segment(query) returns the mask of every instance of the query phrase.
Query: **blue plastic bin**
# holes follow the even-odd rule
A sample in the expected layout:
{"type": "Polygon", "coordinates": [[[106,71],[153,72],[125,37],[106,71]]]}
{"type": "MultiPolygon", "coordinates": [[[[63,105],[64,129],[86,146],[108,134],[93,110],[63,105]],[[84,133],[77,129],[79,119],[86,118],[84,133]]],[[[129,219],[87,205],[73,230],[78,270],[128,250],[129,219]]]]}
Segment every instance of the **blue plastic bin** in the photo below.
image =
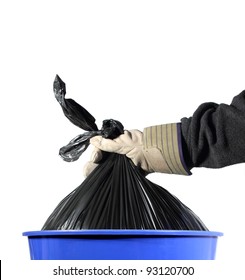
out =
{"type": "Polygon", "coordinates": [[[216,250],[218,237],[224,235],[220,232],[206,231],[153,230],[68,230],[64,231],[58,230],[48,230],[44,231],[34,231],[24,232],[23,235],[28,237],[31,260],[211,260],[215,259],[216,250]]]}

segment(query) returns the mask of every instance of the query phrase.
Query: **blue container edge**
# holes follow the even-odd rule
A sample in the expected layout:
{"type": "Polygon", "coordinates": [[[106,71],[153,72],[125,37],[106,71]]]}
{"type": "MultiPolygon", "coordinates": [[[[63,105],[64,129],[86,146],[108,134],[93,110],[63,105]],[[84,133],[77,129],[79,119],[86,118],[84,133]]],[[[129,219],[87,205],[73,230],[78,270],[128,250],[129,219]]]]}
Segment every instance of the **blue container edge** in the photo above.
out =
{"type": "Polygon", "coordinates": [[[78,235],[76,236],[82,235],[80,236],[87,235],[135,235],[140,236],[140,235],[144,236],[148,235],[151,236],[155,235],[166,236],[201,236],[214,237],[221,236],[225,235],[221,232],[217,231],[210,231],[188,230],[134,230],[127,230],[129,229],[121,230],[106,230],[103,229],[99,230],[51,230],[31,231],[27,231],[22,233],[23,236],[31,237],[32,236],[41,236],[65,236],[78,235]]]}

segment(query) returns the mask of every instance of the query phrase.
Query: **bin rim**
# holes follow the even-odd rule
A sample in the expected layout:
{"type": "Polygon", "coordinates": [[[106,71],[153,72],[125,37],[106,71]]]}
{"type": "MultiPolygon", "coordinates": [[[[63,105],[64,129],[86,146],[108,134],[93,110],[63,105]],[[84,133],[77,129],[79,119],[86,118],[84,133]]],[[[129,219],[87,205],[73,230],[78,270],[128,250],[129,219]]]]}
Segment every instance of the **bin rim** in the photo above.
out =
{"type": "Polygon", "coordinates": [[[208,237],[212,237],[223,236],[223,233],[218,231],[212,231],[190,230],[150,230],[138,229],[134,230],[126,229],[103,229],[97,230],[49,230],[31,231],[27,231],[22,233],[23,236],[37,237],[54,236],[97,236],[95,235],[112,236],[112,235],[121,236],[129,235],[136,236],[177,236],[181,237],[190,236],[195,237],[199,236],[208,237]]]}

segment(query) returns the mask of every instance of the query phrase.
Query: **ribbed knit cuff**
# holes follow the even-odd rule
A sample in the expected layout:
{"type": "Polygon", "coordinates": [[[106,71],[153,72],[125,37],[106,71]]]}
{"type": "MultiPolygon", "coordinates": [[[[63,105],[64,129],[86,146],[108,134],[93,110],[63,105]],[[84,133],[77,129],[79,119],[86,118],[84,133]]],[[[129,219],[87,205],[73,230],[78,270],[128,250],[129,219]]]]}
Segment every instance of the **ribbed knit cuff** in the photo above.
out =
{"type": "Polygon", "coordinates": [[[146,150],[153,147],[157,148],[161,151],[164,158],[166,162],[168,167],[172,174],[190,175],[191,173],[187,168],[184,161],[182,149],[181,138],[181,128],[179,123],[173,123],[169,124],[166,124],[153,126],[145,128],[143,132],[143,143],[146,150]]]}

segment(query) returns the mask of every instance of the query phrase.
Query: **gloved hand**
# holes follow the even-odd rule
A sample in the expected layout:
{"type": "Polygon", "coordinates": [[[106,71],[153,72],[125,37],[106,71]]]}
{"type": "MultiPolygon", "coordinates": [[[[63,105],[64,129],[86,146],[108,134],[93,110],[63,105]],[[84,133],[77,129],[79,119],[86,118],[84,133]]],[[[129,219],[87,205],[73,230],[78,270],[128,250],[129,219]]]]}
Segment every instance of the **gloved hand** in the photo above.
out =
{"type": "Polygon", "coordinates": [[[147,173],[157,172],[168,173],[172,173],[168,166],[160,149],[156,147],[145,148],[143,142],[143,133],[138,130],[133,130],[129,131],[125,130],[123,134],[113,140],[109,139],[106,139],[101,136],[96,136],[90,139],[90,143],[95,146],[95,148],[91,155],[91,159],[84,167],[83,173],[85,177],[89,175],[92,171],[99,163],[102,158],[102,151],[110,152],[114,153],[123,154],[132,160],[135,165],[143,169],[147,173]]]}

